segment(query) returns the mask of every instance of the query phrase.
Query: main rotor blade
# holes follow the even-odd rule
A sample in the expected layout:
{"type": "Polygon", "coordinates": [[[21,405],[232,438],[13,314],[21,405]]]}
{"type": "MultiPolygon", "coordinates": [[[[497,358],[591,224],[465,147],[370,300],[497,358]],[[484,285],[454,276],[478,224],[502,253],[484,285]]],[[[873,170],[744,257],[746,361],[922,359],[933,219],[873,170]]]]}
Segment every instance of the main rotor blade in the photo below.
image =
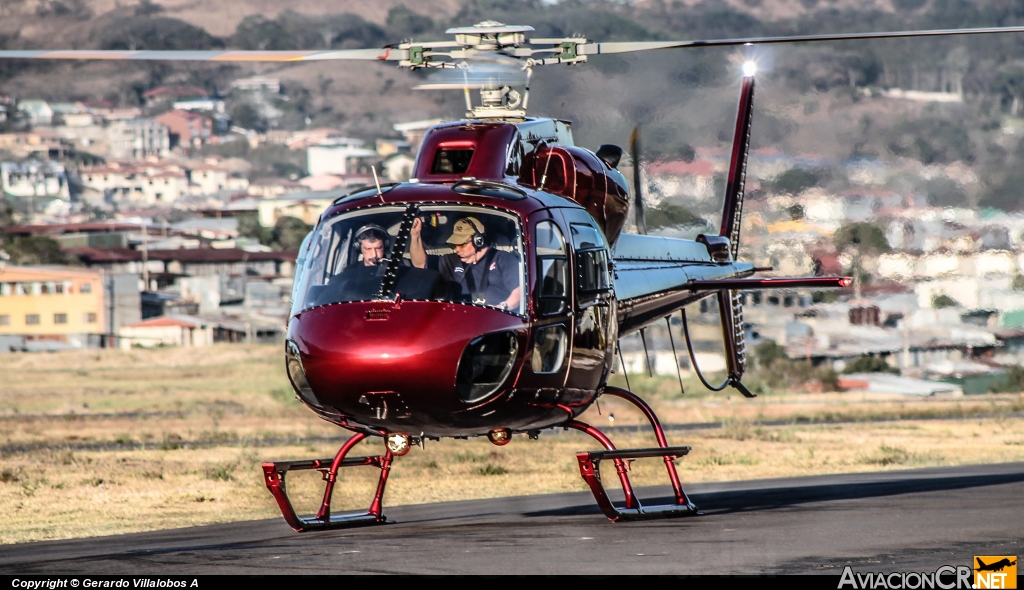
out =
{"type": "Polygon", "coordinates": [[[644,205],[643,201],[640,156],[641,148],[640,129],[640,125],[636,125],[633,130],[630,137],[629,144],[633,167],[634,191],[635,191],[634,200],[635,221],[638,234],[643,235],[647,234],[644,205]]]}
{"type": "Polygon", "coordinates": [[[288,62],[330,60],[371,60],[396,61],[408,58],[408,50],[383,48],[377,49],[321,50],[297,51],[200,51],[94,50],[0,50],[0,59],[5,59],[92,60],[197,61],[248,62],[288,62]]]}
{"type": "Polygon", "coordinates": [[[835,34],[739,38],[731,39],[678,41],[589,43],[579,46],[577,54],[588,55],[623,53],[661,49],[703,47],[714,47],[809,42],[854,40],[965,35],[1008,33],[1024,33],[1024,26],[1013,27],[995,27],[960,29],[947,29],[835,34]]]}

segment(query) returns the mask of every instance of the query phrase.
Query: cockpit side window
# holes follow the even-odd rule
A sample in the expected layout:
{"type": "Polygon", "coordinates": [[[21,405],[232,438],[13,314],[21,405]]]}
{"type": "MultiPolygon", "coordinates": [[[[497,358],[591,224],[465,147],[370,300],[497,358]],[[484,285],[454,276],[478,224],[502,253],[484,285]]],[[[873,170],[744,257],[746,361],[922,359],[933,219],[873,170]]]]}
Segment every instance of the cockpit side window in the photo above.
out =
{"type": "Polygon", "coordinates": [[[556,224],[550,221],[542,221],[536,225],[537,265],[538,273],[537,310],[540,315],[553,315],[563,313],[567,310],[569,301],[568,260],[565,240],[562,233],[556,224]]]}

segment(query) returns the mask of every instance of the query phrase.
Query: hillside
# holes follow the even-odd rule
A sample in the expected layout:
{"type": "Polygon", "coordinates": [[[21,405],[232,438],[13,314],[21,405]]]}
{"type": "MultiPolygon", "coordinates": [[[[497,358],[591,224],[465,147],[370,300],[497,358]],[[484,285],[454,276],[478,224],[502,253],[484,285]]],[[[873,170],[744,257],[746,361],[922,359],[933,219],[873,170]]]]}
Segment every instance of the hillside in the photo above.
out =
{"type": "MultiPolygon", "coordinates": [[[[582,32],[594,39],[609,40],[736,36],[1014,24],[1024,22],[1024,11],[1009,3],[960,0],[728,0],[721,2],[642,0],[636,2],[459,0],[357,2],[353,0],[309,0],[290,10],[277,2],[221,0],[7,0],[0,5],[0,44],[9,48],[121,48],[178,49],[216,47],[279,49],[378,46],[406,38],[442,38],[445,27],[488,19],[534,25],[537,36],[559,36],[582,32]]],[[[1013,129],[1024,105],[1024,35],[948,39],[834,43],[811,46],[773,46],[754,50],[761,67],[753,145],[834,158],[903,156],[940,164],[958,161],[1003,177],[1016,150],[1016,138],[1000,129],[1013,129]],[[961,95],[964,102],[928,103],[878,98],[886,87],[961,95]]],[[[462,116],[461,93],[412,91],[425,76],[401,71],[387,64],[326,62],[291,65],[269,64],[46,63],[6,62],[0,65],[0,94],[58,100],[101,99],[120,104],[138,104],[142,92],[162,84],[187,82],[224,95],[234,79],[258,73],[281,79],[287,97],[283,127],[332,126],[365,138],[391,133],[392,123],[425,118],[462,116]]],[[[686,153],[689,145],[716,149],[728,142],[738,80],[736,68],[744,54],[732,49],[703,49],[628,56],[599,56],[581,68],[541,68],[534,77],[531,113],[572,119],[580,144],[594,146],[607,142],[623,144],[632,126],[642,123],[651,155],[686,153]]]]}

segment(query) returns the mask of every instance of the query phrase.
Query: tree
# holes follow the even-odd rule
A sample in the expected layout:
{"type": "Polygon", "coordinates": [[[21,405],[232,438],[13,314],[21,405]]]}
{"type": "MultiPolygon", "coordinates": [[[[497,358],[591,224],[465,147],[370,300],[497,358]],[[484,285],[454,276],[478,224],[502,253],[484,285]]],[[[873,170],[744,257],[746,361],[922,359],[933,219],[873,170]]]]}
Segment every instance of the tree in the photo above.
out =
{"type": "Polygon", "coordinates": [[[923,118],[904,122],[895,126],[889,135],[888,150],[895,155],[913,158],[925,164],[943,164],[958,161],[973,162],[974,158],[971,142],[966,129],[955,122],[933,117],[923,118]]]}
{"type": "Polygon", "coordinates": [[[250,50],[292,50],[298,48],[294,38],[289,35],[287,30],[276,20],[268,19],[259,13],[245,17],[237,26],[235,32],[231,39],[232,45],[241,49],[250,50]]]}
{"type": "Polygon", "coordinates": [[[933,295],[931,303],[933,308],[938,309],[953,307],[958,307],[960,304],[956,300],[949,296],[944,294],[939,294],[937,295],[933,295]]]}
{"type": "Polygon", "coordinates": [[[779,360],[786,360],[787,358],[785,347],[772,340],[765,340],[754,348],[755,357],[757,366],[766,368],[771,367],[773,363],[779,360]]]}
{"type": "Polygon", "coordinates": [[[6,239],[4,249],[10,257],[12,265],[47,265],[51,264],[66,265],[74,265],[79,263],[76,258],[61,250],[57,241],[45,236],[25,236],[6,239]]]}
{"type": "Polygon", "coordinates": [[[859,299],[861,295],[861,289],[862,277],[868,278],[862,264],[864,256],[876,256],[890,251],[890,247],[886,239],[882,228],[869,222],[854,222],[845,224],[838,229],[833,236],[833,242],[837,250],[852,257],[850,272],[854,277],[855,297],[859,299]]]}
{"type": "Polygon", "coordinates": [[[1024,368],[1019,365],[1011,367],[1003,382],[994,384],[990,388],[990,392],[995,393],[1015,393],[1024,392],[1024,368]]]}
{"type": "Polygon", "coordinates": [[[683,227],[702,226],[708,225],[705,220],[683,207],[667,203],[663,203],[657,207],[651,207],[645,211],[645,220],[649,227],[653,228],[685,226],[683,227]]]}
{"type": "Polygon", "coordinates": [[[844,374],[859,373],[883,373],[900,374],[900,370],[890,365],[881,357],[870,355],[861,356],[849,363],[843,371],[844,374]]]}
{"type": "Polygon", "coordinates": [[[961,185],[947,178],[941,177],[937,177],[928,181],[925,188],[927,195],[927,201],[929,205],[939,207],[964,207],[968,206],[968,201],[967,196],[961,185]]]}
{"type": "Polygon", "coordinates": [[[775,192],[797,195],[809,188],[816,186],[820,179],[819,174],[814,171],[803,168],[793,168],[784,172],[775,178],[771,183],[771,187],[775,192]]]}
{"type": "Polygon", "coordinates": [[[93,37],[100,49],[109,50],[202,50],[223,47],[223,43],[203,29],[175,18],[165,17],[132,16],[116,18],[94,33],[93,37]]]}
{"type": "Polygon", "coordinates": [[[262,117],[258,109],[248,102],[239,102],[230,110],[231,124],[246,129],[252,129],[261,131],[265,131],[267,126],[266,120],[262,117]]]}
{"type": "Polygon", "coordinates": [[[272,234],[272,245],[284,250],[298,249],[301,245],[302,241],[312,228],[312,227],[300,219],[294,217],[286,216],[279,219],[274,226],[272,234]]]}
{"type": "Polygon", "coordinates": [[[389,11],[385,22],[389,30],[389,34],[394,34],[398,38],[408,38],[430,32],[434,29],[434,22],[430,17],[421,15],[412,11],[406,7],[400,5],[393,8],[389,11]]]}

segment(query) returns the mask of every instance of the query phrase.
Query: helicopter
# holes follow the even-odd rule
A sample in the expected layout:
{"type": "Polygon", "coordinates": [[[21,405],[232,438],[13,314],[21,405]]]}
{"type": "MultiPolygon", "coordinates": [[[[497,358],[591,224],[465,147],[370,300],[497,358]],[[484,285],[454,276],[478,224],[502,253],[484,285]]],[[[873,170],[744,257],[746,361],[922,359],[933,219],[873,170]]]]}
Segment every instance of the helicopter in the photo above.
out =
{"type": "Polygon", "coordinates": [[[520,433],[535,439],[545,429],[569,428],[591,436],[603,449],[576,453],[581,475],[604,515],[613,522],[696,515],[700,511],[685,493],[674,465],[691,447],[670,446],[655,411],[636,393],[609,384],[621,338],[679,314],[691,366],[705,387],[717,391],[730,387],[747,397],[755,397],[742,382],[746,367],[742,291],[783,288],[833,288],[850,286],[851,277],[758,277],[767,270],[738,259],[757,63],[744,62],[720,230],[691,240],[647,235],[640,178],[640,137],[636,131],[628,143],[633,165],[633,190],[618,166],[626,150],[606,144],[593,151],[574,145],[571,122],[527,115],[532,69],[557,64],[580,66],[593,56],[653,50],[912,37],[1024,32],[1024,26],[706,40],[599,43],[582,37],[527,38],[534,28],[489,21],[446,31],[454,40],[402,43],[381,48],[314,51],[0,51],[0,58],[251,61],[368,60],[396,62],[400,68],[437,70],[446,75],[423,87],[464,90],[466,118],[433,126],[423,138],[409,182],[375,184],[339,198],[327,208],[304,241],[297,260],[285,347],[286,371],[297,398],[319,417],[353,433],[332,458],[263,462],[264,479],[289,525],[298,532],[386,523],[382,499],[394,460],[430,439],[483,437],[502,447],[520,433]],[[620,450],[603,432],[577,418],[602,396],[615,396],[637,407],[650,422],[658,447],[620,450]],[[713,384],[699,371],[687,326],[686,305],[716,296],[728,371],[722,383],[713,384]],[[377,489],[366,512],[334,514],[330,505],[341,468],[372,465],[380,471],[377,489]],[[647,506],[636,496],[628,475],[631,460],[661,457],[674,493],[672,503],[647,506]],[[319,470],[325,482],[323,501],[314,516],[300,517],[290,502],[285,481],[289,471],[319,470]],[[601,479],[603,461],[611,461],[625,501],[614,502],[601,479]],[[352,447],[369,437],[383,438],[383,454],[349,458],[352,447]],[[631,209],[637,233],[623,232],[631,209]],[[470,90],[479,90],[479,104],[473,105],[470,90]]]}

